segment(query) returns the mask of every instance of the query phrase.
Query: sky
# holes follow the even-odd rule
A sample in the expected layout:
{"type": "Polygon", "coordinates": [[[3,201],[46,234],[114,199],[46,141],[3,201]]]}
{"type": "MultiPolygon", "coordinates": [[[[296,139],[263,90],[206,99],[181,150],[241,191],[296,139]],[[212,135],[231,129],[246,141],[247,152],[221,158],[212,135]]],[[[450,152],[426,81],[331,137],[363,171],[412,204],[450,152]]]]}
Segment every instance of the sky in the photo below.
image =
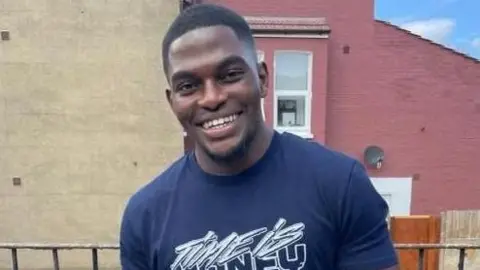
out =
{"type": "Polygon", "coordinates": [[[480,0],[375,0],[375,17],[406,29],[433,41],[473,57],[480,59],[480,0]]]}

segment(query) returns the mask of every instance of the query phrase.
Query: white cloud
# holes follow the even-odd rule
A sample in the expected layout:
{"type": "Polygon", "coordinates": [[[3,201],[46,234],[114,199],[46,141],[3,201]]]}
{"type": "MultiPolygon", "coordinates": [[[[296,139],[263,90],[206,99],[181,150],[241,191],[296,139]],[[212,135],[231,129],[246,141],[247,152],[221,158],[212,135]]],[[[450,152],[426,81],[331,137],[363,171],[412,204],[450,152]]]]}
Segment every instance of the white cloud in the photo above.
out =
{"type": "Polygon", "coordinates": [[[455,26],[455,22],[453,19],[443,18],[438,18],[434,19],[423,20],[411,21],[400,24],[400,28],[401,27],[423,37],[439,43],[444,43],[447,37],[452,33],[455,26]]]}
{"type": "Polygon", "coordinates": [[[475,48],[480,49],[480,37],[473,39],[471,45],[475,48]]]}
{"type": "Polygon", "coordinates": [[[411,16],[405,16],[403,17],[398,17],[392,18],[388,21],[391,23],[395,25],[401,25],[408,22],[413,20],[413,17],[411,16]]]}

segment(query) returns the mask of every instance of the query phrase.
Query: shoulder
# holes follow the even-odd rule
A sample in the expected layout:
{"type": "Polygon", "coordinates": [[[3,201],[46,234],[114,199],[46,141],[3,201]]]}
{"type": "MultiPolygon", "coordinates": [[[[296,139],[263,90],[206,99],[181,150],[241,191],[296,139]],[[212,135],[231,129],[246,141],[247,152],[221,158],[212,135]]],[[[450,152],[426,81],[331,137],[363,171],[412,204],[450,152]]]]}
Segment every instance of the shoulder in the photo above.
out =
{"type": "Polygon", "coordinates": [[[281,135],[282,148],[285,155],[293,162],[296,160],[300,163],[303,169],[319,173],[325,177],[322,178],[328,178],[333,177],[337,179],[340,178],[348,179],[355,166],[359,163],[356,159],[341,152],[330,148],[316,141],[305,139],[293,134],[287,133],[282,133],[281,135]]]}
{"type": "Polygon", "coordinates": [[[356,159],[346,154],[314,141],[307,140],[295,135],[287,133],[281,134],[282,148],[282,154],[290,167],[295,169],[296,174],[304,177],[298,177],[305,185],[316,189],[322,199],[324,204],[329,206],[331,212],[337,211],[336,215],[342,212],[340,208],[344,200],[349,196],[353,188],[359,188],[358,183],[363,187],[374,188],[369,184],[370,180],[362,163],[356,159]],[[351,182],[357,182],[353,186],[351,182]]]}
{"type": "Polygon", "coordinates": [[[386,220],[388,213],[388,204],[375,189],[366,169],[362,163],[353,158],[315,142],[306,140],[291,134],[281,134],[283,154],[288,161],[292,163],[298,173],[307,176],[302,178],[306,183],[310,183],[309,187],[315,186],[319,193],[322,200],[321,208],[326,206],[330,214],[331,220],[337,240],[338,258],[339,269],[385,269],[398,263],[396,253],[390,237],[386,220]]]}
{"type": "Polygon", "coordinates": [[[167,215],[169,204],[171,202],[181,176],[185,172],[187,156],[183,156],[174,162],[155,178],[137,190],[127,201],[123,211],[120,227],[120,242],[122,253],[122,257],[135,257],[131,254],[135,249],[139,253],[145,253],[149,245],[150,233],[154,225],[167,215]]]}
{"type": "Polygon", "coordinates": [[[136,191],[129,199],[123,212],[120,228],[120,255],[122,267],[126,269],[148,269],[148,257],[151,239],[150,235],[152,228],[157,221],[165,216],[168,206],[181,175],[185,171],[186,155],[176,161],[151,181],[136,191]]]}
{"type": "Polygon", "coordinates": [[[180,179],[182,174],[184,174],[187,166],[187,156],[183,156],[175,161],[162,172],[153,179],[143,186],[141,187],[128,199],[125,210],[125,216],[144,214],[146,210],[147,212],[153,207],[157,208],[163,205],[162,201],[167,201],[168,199],[177,187],[179,179],[180,179]]]}

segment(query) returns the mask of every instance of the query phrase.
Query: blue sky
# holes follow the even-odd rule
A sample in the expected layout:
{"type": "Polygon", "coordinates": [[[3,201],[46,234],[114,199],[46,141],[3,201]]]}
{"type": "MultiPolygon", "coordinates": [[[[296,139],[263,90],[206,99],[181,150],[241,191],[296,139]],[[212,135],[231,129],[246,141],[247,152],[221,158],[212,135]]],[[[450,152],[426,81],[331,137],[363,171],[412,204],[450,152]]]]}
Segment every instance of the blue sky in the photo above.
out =
{"type": "Polygon", "coordinates": [[[474,57],[480,60],[480,0],[375,0],[375,15],[377,19],[384,20],[413,32],[438,43],[440,43],[456,50],[474,57]]]}

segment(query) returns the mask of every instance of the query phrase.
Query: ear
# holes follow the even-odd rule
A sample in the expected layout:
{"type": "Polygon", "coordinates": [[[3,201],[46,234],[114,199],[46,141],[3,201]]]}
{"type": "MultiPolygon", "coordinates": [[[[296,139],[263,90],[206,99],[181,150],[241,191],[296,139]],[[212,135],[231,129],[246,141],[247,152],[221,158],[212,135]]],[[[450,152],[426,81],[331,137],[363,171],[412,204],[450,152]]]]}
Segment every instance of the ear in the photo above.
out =
{"type": "Polygon", "coordinates": [[[169,102],[170,106],[172,106],[172,99],[171,94],[172,96],[172,92],[171,90],[167,88],[166,90],[165,88],[165,93],[167,101],[169,102]]]}
{"type": "Polygon", "coordinates": [[[265,98],[267,96],[268,90],[269,75],[267,65],[264,63],[266,62],[262,62],[258,64],[258,68],[259,72],[258,71],[260,82],[260,94],[261,98],[265,98]]]}

